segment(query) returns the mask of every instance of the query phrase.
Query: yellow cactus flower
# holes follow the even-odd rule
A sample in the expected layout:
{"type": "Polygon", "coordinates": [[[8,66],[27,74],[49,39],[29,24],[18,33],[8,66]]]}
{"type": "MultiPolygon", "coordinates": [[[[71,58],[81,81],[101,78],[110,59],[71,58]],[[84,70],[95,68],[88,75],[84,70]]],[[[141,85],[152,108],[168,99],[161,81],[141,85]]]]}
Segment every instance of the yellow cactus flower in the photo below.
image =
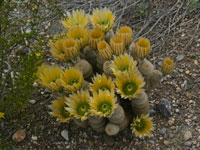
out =
{"type": "Polygon", "coordinates": [[[112,115],[114,111],[117,106],[117,100],[114,94],[115,93],[111,93],[108,91],[107,90],[105,91],[100,90],[98,94],[96,93],[94,93],[92,100],[90,104],[91,108],[91,114],[92,114],[97,117],[106,117],[112,115]]]}
{"type": "Polygon", "coordinates": [[[111,68],[115,76],[119,76],[119,74],[121,74],[123,72],[137,72],[138,70],[136,66],[137,65],[137,61],[135,61],[134,62],[133,57],[130,56],[130,55],[126,53],[117,57],[114,57],[116,58],[112,61],[111,68]]]}
{"type": "Polygon", "coordinates": [[[83,79],[84,81],[82,73],[78,70],[74,68],[71,67],[71,68],[65,70],[61,78],[62,85],[67,91],[65,92],[74,92],[78,91],[82,86],[83,82],[83,79]]]}
{"type": "Polygon", "coordinates": [[[52,112],[50,112],[51,115],[55,117],[57,117],[57,118],[59,121],[65,123],[63,122],[68,122],[71,118],[70,114],[66,109],[67,105],[65,103],[66,99],[65,101],[65,97],[61,97],[61,98],[54,100],[50,106],[49,106],[52,112]]]}
{"type": "Polygon", "coordinates": [[[67,35],[69,39],[70,38],[73,39],[77,41],[78,48],[81,49],[82,49],[87,45],[88,41],[88,31],[87,29],[82,27],[83,26],[74,26],[76,27],[72,27],[71,30],[70,29],[67,35]]]}
{"type": "Polygon", "coordinates": [[[125,45],[123,39],[119,37],[113,37],[115,38],[111,38],[110,41],[110,45],[113,53],[118,56],[123,53],[125,49],[125,45]]]}
{"type": "Polygon", "coordinates": [[[52,56],[61,61],[67,61],[68,60],[68,56],[67,58],[66,55],[64,51],[64,48],[63,44],[64,40],[63,39],[59,39],[54,42],[52,41],[49,42],[50,47],[50,51],[52,55],[52,56]]]}
{"type": "Polygon", "coordinates": [[[145,84],[143,77],[139,74],[138,73],[126,72],[127,73],[120,74],[120,75],[116,77],[116,81],[117,91],[121,96],[123,98],[128,99],[126,98],[131,99],[137,97],[137,94],[139,94],[144,90],[143,88],[145,84]]]}
{"type": "Polygon", "coordinates": [[[63,26],[68,30],[75,26],[83,26],[81,27],[86,28],[88,26],[89,20],[88,20],[89,18],[87,14],[86,14],[84,10],[80,9],[82,10],[73,10],[72,13],[68,13],[68,15],[66,19],[62,21],[63,26]]]}
{"type": "Polygon", "coordinates": [[[173,59],[172,61],[169,57],[166,57],[163,61],[163,62],[161,66],[161,70],[164,75],[168,75],[169,74],[173,71],[174,65],[173,59]]]}
{"type": "Polygon", "coordinates": [[[107,77],[103,74],[104,75],[97,75],[97,76],[93,78],[93,83],[90,83],[92,93],[99,93],[100,90],[104,91],[106,90],[112,93],[114,93],[114,90],[115,86],[113,82],[111,77],[107,77]]]}
{"type": "Polygon", "coordinates": [[[79,51],[77,43],[74,39],[69,39],[67,38],[63,40],[63,47],[64,53],[68,61],[69,60],[70,60],[78,56],[78,51],[79,51]]]}
{"type": "Polygon", "coordinates": [[[43,64],[40,66],[39,66],[37,71],[36,74],[37,79],[35,80],[38,84],[40,80],[39,77],[43,72],[45,69],[49,67],[49,65],[43,64]]]}
{"type": "Polygon", "coordinates": [[[106,60],[107,60],[111,59],[112,55],[112,51],[110,47],[107,43],[108,42],[102,41],[100,41],[97,46],[100,57],[106,60]]]}
{"type": "Polygon", "coordinates": [[[90,31],[89,36],[89,44],[92,49],[95,50],[97,49],[97,44],[104,39],[104,33],[100,30],[94,29],[90,31]]]}
{"type": "Polygon", "coordinates": [[[80,92],[78,91],[77,93],[73,93],[70,97],[66,99],[66,104],[69,106],[65,108],[67,109],[66,110],[73,116],[77,119],[86,120],[89,114],[90,104],[89,106],[90,96],[88,91],[80,91],[80,92]]]}
{"type": "Polygon", "coordinates": [[[151,51],[150,42],[147,38],[140,38],[135,44],[135,49],[137,57],[141,58],[145,58],[150,52],[151,51]]]}
{"type": "Polygon", "coordinates": [[[59,67],[54,66],[42,65],[38,70],[37,74],[36,74],[38,77],[37,82],[44,87],[45,87],[52,91],[58,91],[62,89],[61,84],[61,80],[60,78],[62,74],[62,69],[59,67]]]}
{"type": "Polygon", "coordinates": [[[134,122],[131,124],[131,128],[132,132],[133,133],[137,136],[143,137],[146,136],[150,136],[151,134],[150,132],[154,129],[153,127],[152,118],[151,118],[147,115],[141,115],[141,116],[136,118],[134,122]]]}
{"type": "Polygon", "coordinates": [[[132,30],[131,28],[127,26],[122,26],[124,27],[120,27],[120,28],[116,33],[117,36],[124,40],[125,46],[127,46],[131,43],[132,39],[132,33],[133,35],[132,30]]]}
{"type": "Polygon", "coordinates": [[[2,112],[0,112],[0,119],[2,118],[6,118],[4,116],[4,113],[2,112]]]}
{"type": "Polygon", "coordinates": [[[111,9],[109,9],[105,7],[106,8],[102,8],[98,9],[98,8],[93,10],[92,16],[90,18],[92,24],[94,28],[96,28],[104,32],[105,33],[109,31],[109,30],[115,26],[114,19],[115,21],[115,15],[109,10],[111,9]]]}

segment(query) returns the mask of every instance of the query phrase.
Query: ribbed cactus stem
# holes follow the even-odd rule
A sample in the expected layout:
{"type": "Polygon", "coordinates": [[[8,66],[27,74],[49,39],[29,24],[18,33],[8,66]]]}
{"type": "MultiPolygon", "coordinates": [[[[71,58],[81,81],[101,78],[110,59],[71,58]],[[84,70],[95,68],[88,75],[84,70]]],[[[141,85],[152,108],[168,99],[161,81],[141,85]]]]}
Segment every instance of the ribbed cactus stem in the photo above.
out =
{"type": "Polygon", "coordinates": [[[135,115],[140,116],[142,114],[148,114],[149,112],[149,103],[147,94],[145,92],[141,92],[140,95],[139,93],[137,98],[135,98],[131,99],[131,101],[132,111],[133,111],[135,115]]]}
{"type": "Polygon", "coordinates": [[[138,70],[139,68],[139,70],[142,74],[143,75],[146,77],[147,76],[152,74],[154,70],[154,66],[151,62],[146,59],[142,60],[139,62],[138,70]]]}
{"type": "Polygon", "coordinates": [[[106,33],[105,40],[108,44],[109,43],[111,38],[113,38],[115,35],[113,30],[111,29],[110,31],[106,33]]]}
{"type": "Polygon", "coordinates": [[[81,121],[83,120],[80,119],[74,119],[75,124],[83,128],[86,128],[88,125],[88,120],[81,121]]]}
{"type": "Polygon", "coordinates": [[[97,64],[96,58],[97,60],[97,55],[94,49],[93,51],[89,46],[86,46],[83,50],[83,54],[81,54],[85,56],[84,57],[92,66],[94,70],[94,67],[96,67],[96,62],[97,64]]]}
{"type": "Polygon", "coordinates": [[[102,73],[103,71],[103,64],[104,64],[106,60],[102,59],[98,54],[97,56],[97,67],[99,72],[102,73]]]}
{"type": "Polygon", "coordinates": [[[111,136],[115,135],[119,133],[120,129],[119,125],[114,124],[112,123],[108,123],[105,128],[105,132],[110,136],[111,136]]]}
{"type": "Polygon", "coordinates": [[[93,74],[92,66],[89,64],[89,62],[83,59],[80,60],[80,61],[76,63],[74,67],[82,72],[84,79],[86,79],[90,78],[93,74]]]}
{"type": "Polygon", "coordinates": [[[114,75],[110,67],[111,65],[111,61],[106,61],[103,65],[103,70],[106,76],[109,76],[114,77],[114,75]]]}
{"type": "Polygon", "coordinates": [[[102,117],[100,118],[95,117],[91,116],[91,118],[90,116],[88,120],[90,121],[88,122],[93,129],[97,132],[100,133],[105,131],[106,119],[102,117]]]}
{"type": "Polygon", "coordinates": [[[122,106],[118,105],[113,114],[108,118],[110,122],[114,124],[118,124],[118,125],[122,123],[123,123],[123,122],[125,118],[125,114],[124,110],[122,106]]]}
{"type": "Polygon", "coordinates": [[[152,74],[148,76],[147,75],[146,82],[146,89],[149,91],[153,89],[160,84],[160,82],[162,78],[162,73],[158,70],[154,70],[152,74]]]}
{"type": "Polygon", "coordinates": [[[123,122],[120,124],[119,123],[120,131],[122,131],[128,127],[131,117],[131,114],[127,112],[125,114],[125,118],[123,122]]]}

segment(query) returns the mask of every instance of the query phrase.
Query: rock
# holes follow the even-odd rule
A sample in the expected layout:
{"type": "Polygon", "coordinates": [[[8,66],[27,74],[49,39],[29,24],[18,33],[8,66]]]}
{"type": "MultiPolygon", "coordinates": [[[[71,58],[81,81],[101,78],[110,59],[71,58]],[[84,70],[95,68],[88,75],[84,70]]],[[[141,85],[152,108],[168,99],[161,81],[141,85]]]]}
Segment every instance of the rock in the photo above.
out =
{"type": "Polygon", "coordinates": [[[33,100],[29,100],[30,105],[31,104],[35,104],[36,102],[36,100],[32,99],[33,100]]]}
{"type": "Polygon", "coordinates": [[[149,142],[153,145],[156,143],[152,140],[149,140],[149,142]]]}
{"type": "Polygon", "coordinates": [[[35,141],[37,141],[37,136],[34,136],[32,135],[31,139],[35,141]]]}
{"type": "Polygon", "coordinates": [[[164,134],[166,133],[166,128],[163,128],[158,132],[163,135],[164,134]]]}
{"type": "Polygon", "coordinates": [[[191,138],[192,138],[192,133],[190,131],[186,131],[184,135],[184,140],[186,141],[191,138]]]}
{"type": "Polygon", "coordinates": [[[180,61],[184,59],[184,55],[179,55],[176,57],[176,61],[180,61]]]}
{"type": "Polygon", "coordinates": [[[156,110],[160,113],[166,118],[168,119],[172,114],[171,107],[171,106],[170,102],[166,99],[162,99],[159,103],[160,104],[156,104],[156,110]]]}
{"type": "Polygon", "coordinates": [[[69,141],[69,137],[68,132],[67,130],[62,130],[61,133],[62,137],[66,140],[69,141]]]}
{"type": "Polygon", "coordinates": [[[111,136],[106,135],[108,134],[104,134],[103,137],[107,145],[108,144],[110,146],[112,146],[114,143],[115,142],[113,137],[111,136]]]}
{"type": "Polygon", "coordinates": [[[90,146],[93,146],[95,144],[91,141],[88,142],[90,146]]]}
{"type": "Polygon", "coordinates": [[[190,147],[192,144],[192,142],[190,141],[188,141],[184,143],[184,145],[190,147]]]}
{"type": "Polygon", "coordinates": [[[165,139],[163,143],[166,145],[168,145],[170,143],[166,140],[165,139]]]}
{"type": "Polygon", "coordinates": [[[17,142],[21,142],[26,136],[26,134],[24,130],[18,130],[13,134],[12,139],[17,142]]]}

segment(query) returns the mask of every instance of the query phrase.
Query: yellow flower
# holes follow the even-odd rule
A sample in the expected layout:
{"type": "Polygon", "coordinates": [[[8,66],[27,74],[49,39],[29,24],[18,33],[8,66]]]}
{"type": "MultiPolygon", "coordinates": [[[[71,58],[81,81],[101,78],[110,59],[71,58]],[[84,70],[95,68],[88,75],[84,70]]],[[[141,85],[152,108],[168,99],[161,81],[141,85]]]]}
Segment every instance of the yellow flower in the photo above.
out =
{"type": "Polygon", "coordinates": [[[41,52],[39,52],[35,54],[37,55],[35,56],[40,57],[42,55],[41,52]]]}
{"type": "Polygon", "coordinates": [[[63,39],[59,39],[55,41],[56,42],[50,41],[49,44],[51,49],[50,50],[51,53],[53,57],[54,57],[61,61],[68,61],[69,58],[67,57],[64,51],[64,44],[63,46],[64,40],[63,39]]]}
{"type": "Polygon", "coordinates": [[[72,11],[72,14],[70,13],[69,12],[67,18],[63,21],[62,22],[63,25],[67,30],[70,29],[75,26],[81,26],[85,28],[88,26],[88,21],[89,23],[88,19],[88,15],[86,15],[84,10],[81,9],[81,10],[72,11]]]}
{"type": "Polygon", "coordinates": [[[73,116],[77,119],[86,120],[89,114],[90,105],[89,104],[90,96],[88,91],[80,91],[80,92],[78,91],[77,93],[73,93],[68,99],[67,97],[66,104],[69,106],[65,108],[67,109],[66,110],[73,116]]]}
{"type": "Polygon", "coordinates": [[[77,41],[78,48],[81,49],[82,49],[87,45],[88,41],[88,31],[87,29],[82,27],[83,26],[74,26],[76,27],[72,27],[71,30],[70,29],[67,35],[68,37],[77,41]]]}
{"type": "Polygon", "coordinates": [[[0,112],[0,119],[2,118],[6,118],[4,116],[4,113],[2,112],[0,112]]]}
{"type": "Polygon", "coordinates": [[[151,118],[147,115],[141,115],[141,117],[136,118],[134,122],[131,125],[131,129],[133,133],[137,136],[143,137],[145,136],[149,136],[152,134],[149,132],[153,130],[153,127],[152,118],[151,118]]]}
{"type": "Polygon", "coordinates": [[[90,84],[92,93],[99,93],[100,90],[104,91],[106,90],[112,93],[114,93],[114,90],[115,86],[112,80],[112,78],[108,77],[107,77],[104,75],[97,75],[97,76],[93,78],[93,83],[90,84]]]}
{"type": "Polygon", "coordinates": [[[108,42],[102,41],[100,41],[97,46],[100,57],[106,60],[107,60],[111,59],[112,55],[112,51],[110,47],[107,43],[108,42]]]}
{"type": "Polygon", "coordinates": [[[151,51],[150,42],[147,38],[141,38],[136,42],[135,47],[137,57],[141,58],[145,58],[150,52],[151,51]]]}
{"type": "Polygon", "coordinates": [[[126,53],[117,57],[114,57],[116,58],[112,61],[111,68],[115,76],[119,76],[119,74],[121,74],[123,72],[137,72],[138,70],[136,66],[137,64],[136,60],[135,62],[132,57],[126,53]]]}
{"type": "Polygon", "coordinates": [[[66,38],[65,40],[64,38],[63,44],[63,48],[65,56],[67,59],[68,60],[70,60],[74,58],[78,55],[78,51],[79,51],[77,43],[75,40],[66,38]]]}
{"type": "Polygon", "coordinates": [[[172,71],[174,67],[174,63],[173,60],[172,60],[168,57],[166,57],[163,61],[162,65],[161,66],[161,70],[164,75],[170,74],[172,71]]]}
{"type": "Polygon", "coordinates": [[[125,49],[125,45],[123,39],[122,39],[119,37],[113,37],[115,38],[111,38],[110,41],[110,45],[113,53],[118,56],[119,55],[123,53],[125,49]]]}
{"type": "Polygon", "coordinates": [[[108,8],[101,8],[99,9],[94,9],[91,17],[90,18],[92,24],[94,28],[96,28],[106,33],[107,32],[112,28],[115,26],[114,19],[115,21],[115,15],[113,14],[112,13],[108,8]]]}
{"type": "Polygon", "coordinates": [[[52,91],[58,91],[62,89],[61,84],[61,80],[60,78],[62,73],[62,69],[59,67],[54,66],[42,65],[38,70],[38,71],[36,75],[38,76],[38,80],[37,81],[38,83],[52,91]]]}
{"type": "Polygon", "coordinates": [[[74,68],[71,67],[71,68],[65,70],[61,78],[62,85],[67,91],[65,92],[74,92],[78,91],[82,86],[83,82],[83,79],[84,81],[82,73],[78,70],[74,68]]]}
{"type": "Polygon", "coordinates": [[[145,83],[143,78],[140,74],[131,72],[125,72],[127,73],[120,74],[116,77],[116,81],[117,91],[121,96],[123,98],[127,99],[127,98],[129,99],[137,97],[137,94],[139,94],[145,89],[142,89],[145,83]]]}
{"type": "Polygon", "coordinates": [[[32,9],[33,11],[37,10],[38,7],[35,5],[32,9]]]}
{"type": "Polygon", "coordinates": [[[117,106],[117,103],[116,105],[117,100],[114,94],[115,93],[111,93],[108,91],[107,90],[105,91],[100,90],[98,94],[96,93],[94,93],[92,100],[90,104],[91,108],[91,114],[92,114],[97,117],[106,117],[111,115],[112,113],[113,115],[114,110],[117,106]]]}
{"type": "Polygon", "coordinates": [[[97,49],[97,44],[104,39],[104,33],[101,31],[96,29],[92,29],[94,30],[90,31],[89,36],[89,44],[92,49],[95,50],[97,49]]]}
{"type": "Polygon", "coordinates": [[[120,28],[116,33],[117,36],[124,40],[125,46],[127,46],[131,43],[132,39],[132,29],[131,28],[127,26],[122,26],[124,27],[120,27],[120,28]]]}
{"type": "Polygon", "coordinates": [[[53,111],[49,113],[51,114],[51,115],[55,117],[57,117],[57,118],[59,121],[65,123],[63,122],[68,122],[71,118],[70,114],[66,109],[67,105],[65,103],[65,99],[66,98],[62,97],[58,99],[53,101],[51,105],[50,104],[50,109],[53,111]]]}

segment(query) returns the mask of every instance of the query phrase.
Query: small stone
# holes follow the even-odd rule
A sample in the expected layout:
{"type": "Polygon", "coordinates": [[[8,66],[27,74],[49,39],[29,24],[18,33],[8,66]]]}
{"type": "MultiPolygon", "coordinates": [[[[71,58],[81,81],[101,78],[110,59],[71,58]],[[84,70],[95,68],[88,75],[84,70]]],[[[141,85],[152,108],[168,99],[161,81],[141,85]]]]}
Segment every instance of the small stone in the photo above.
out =
{"type": "Polygon", "coordinates": [[[194,60],[194,64],[197,65],[198,65],[198,61],[196,60],[194,60]]]}
{"type": "Polygon", "coordinates": [[[17,142],[21,142],[26,136],[26,134],[24,130],[18,130],[13,134],[12,139],[17,142]]]}
{"type": "Polygon", "coordinates": [[[176,113],[179,113],[179,109],[175,109],[176,113]]]}
{"type": "Polygon", "coordinates": [[[184,73],[189,74],[191,72],[188,70],[184,73]]]}
{"type": "Polygon", "coordinates": [[[106,135],[108,134],[104,134],[103,137],[106,143],[110,146],[112,146],[114,143],[114,138],[111,136],[106,135]]]}
{"type": "Polygon", "coordinates": [[[176,58],[177,61],[180,61],[184,59],[184,55],[178,55],[176,58]]]}
{"type": "Polygon", "coordinates": [[[162,99],[159,103],[160,104],[156,104],[156,110],[162,114],[165,118],[168,118],[172,115],[171,106],[170,102],[166,99],[162,99]]]}
{"type": "Polygon", "coordinates": [[[158,132],[163,135],[164,134],[166,133],[166,128],[163,128],[158,132]]]}
{"type": "Polygon", "coordinates": [[[166,145],[168,145],[170,143],[166,140],[165,139],[163,143],[166,145]]]}
{"type": "Polygon", "coordinates": [[[194,114],[196,112],[192,109],[189,109],[189,113],[194,114]]]}
{"type": "Polygon", "coordinates": [[[174,123],[174,121],[173,120],[169,120],[168,123],[171,127],[174,123]]]}
{"type": "Polygon", "coordinates": [[[90,146],[93,146],[95,144],[91,141],[88,142],[90,146]]]}
{"type": "Polygon", "coordinates": [[[36,100],[32,99],[33,100],[29,100],[30,105],[31,104],[35,104],[36,102],[36,100]]]}
{"type": "Polygon", "coordinates": [[[35,141],[37,141],[37,136],[34,136],[32,135],[31,139],[35,141]]]}
{"type": "Polygon", "coordinates": [[[191,98],[191,93],[187,92],[186,91],[186,96],[187,98],[191,98]]]}
{"type": "Polygon", "coordinates": [[[190,141],[188,141],[184,143],[184,145],[190,147],[192,144],[192,142],[190,141]]]}
{"type": "Polygon", "coordinates": [[[62,137],[66,140],[69,141],[69,137],[68,132],[67,130],[62,130],[61,133],[62,137]]]}
{"type": "Polygon", "coordinates": [[[192,133],[190,131],[186,131],[184,135],[184,140],[186,140],[186,141],[191,138],[192,138],[192,133]]]}
{"type": "Polygon", "coordinates": [[[152,140],[149,140],[149,142],[153,145],[156,143],[152,140]]]}
{"type": "Polygon", "coordinates": [[[194,140],[193,139],[192,144],[196,145],[197,143],[198,142],[194,140]]]}
{"type": "Polygon", "coordinates": [[[170,44],[174,47],[175,46],[175,42],[173,42],[170,44]]]}

